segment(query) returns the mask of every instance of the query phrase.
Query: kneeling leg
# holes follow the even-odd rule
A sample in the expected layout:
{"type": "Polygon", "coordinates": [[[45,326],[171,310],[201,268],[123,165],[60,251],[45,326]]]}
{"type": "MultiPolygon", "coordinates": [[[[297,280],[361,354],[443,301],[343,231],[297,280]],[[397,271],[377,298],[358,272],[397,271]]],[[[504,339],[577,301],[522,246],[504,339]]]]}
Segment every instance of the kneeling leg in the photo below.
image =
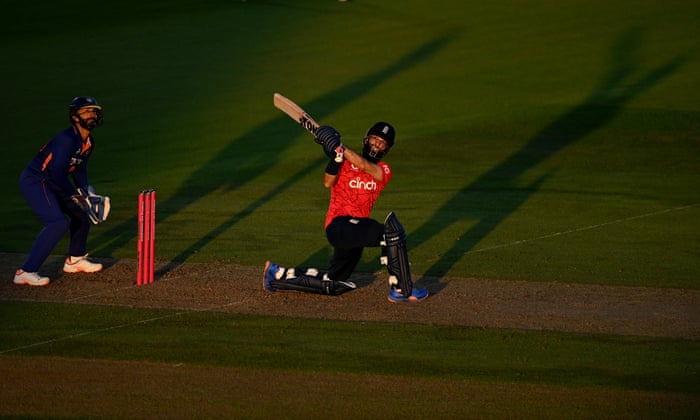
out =
{"type": "Polygon", "coordinates": [[[339,295],[348,291],[356,288],[355,283],[348,281],[335,281],[330,279],[327,273],[322,273],[314,268],[287,268],[279,266],[273,263],[269,263],[266,267],[264,282],[264,286],[268,291],[285,290],[289,290],[328,295],[339,295]]]}

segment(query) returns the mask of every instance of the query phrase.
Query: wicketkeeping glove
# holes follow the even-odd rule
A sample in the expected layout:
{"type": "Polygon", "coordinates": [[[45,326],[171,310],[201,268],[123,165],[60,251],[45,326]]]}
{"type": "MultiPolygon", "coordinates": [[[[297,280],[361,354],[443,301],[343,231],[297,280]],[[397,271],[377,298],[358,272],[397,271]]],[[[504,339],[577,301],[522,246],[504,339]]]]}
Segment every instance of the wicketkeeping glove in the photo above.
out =
{"type": "Polygon", "coordinates": [[[79,196],[86,202],[87,208],[80,204],[76,200],[74,195],[74,200],[87,214],[93,224],[98,224],[104,222],[107,218],[111,209],[110,197],[97,195],[93,187],[88,185],[87,191],[83,191],[82,189],[78,188],[79,196]]]}
{"type": "Polygon", "coordinates": [[[83,211],[85,212],[89,212],[90,206],[87,200],[83,195],[79,194],[75,194],[70,197],[73,202],[83,211]]]}

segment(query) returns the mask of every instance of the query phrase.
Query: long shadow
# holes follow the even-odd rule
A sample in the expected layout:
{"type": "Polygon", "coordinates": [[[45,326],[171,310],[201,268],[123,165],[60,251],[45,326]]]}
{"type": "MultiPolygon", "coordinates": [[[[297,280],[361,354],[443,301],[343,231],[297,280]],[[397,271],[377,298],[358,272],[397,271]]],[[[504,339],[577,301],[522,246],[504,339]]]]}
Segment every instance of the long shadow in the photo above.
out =
{"type": "MultiPolygon", "coordinates": [[[[425,222],[409,235],[411,248],[417,247],[463,220],[476,220],[476,224],[464,231],[452,245],[426,270],[426,274],[441,278],[470,250],[487,236],[504,220],[512,214],[539,189],[546,176],[541,177],[523,189],[519,180],[528,171],[568,146],[607,124],[620,113],[627,102],[667,78],[685,62],[687,57],[677,57],[643,75],[635,81],[628,81],[640,67],[638,56],[642,32],[638,27],[621,34],[611,51],[611,67],[598,85],[585,100],[542,129],[527,142],[524,147],[493,168],[459,190],[453,197],[437,209],[425,222]]],[[[436,279],[431,291],[441,287],[436,279]]]]}
{"type": "MultiPolygon", "coordinates": [[[[223,189],[230,191],[252,182],[265,172],[276,165],[286,149],[291,145],[284,133],[288,133],[291,122],[287,116],[280,113],[277,117],[255,128],[232,142],[228,146],[190,175],[173,194],[169,199],[158,203],[157,224],[211,193],[223,189]],[[271,155],[270,150],[276,151],[271,155]]],[[[449,37],[444,36],[429,41],[397,60],[369,74],[330,92],[311,102],[302,105],[322,122],[327,115],[361,97],[386,80],[424,61],[441,49],[449,41],[449,37]]],[[[193,252],[209,243],[267,202],[275,195],[283,192],[309,171],[321,165],[324,160],[321,156],[273,188],[241,211],[233,215],[186,248],[173,259],[177,261],[163,270],[170,270],[180,262],[184,262],[193,252]]],[[[94,250],[96,255],[110,254],[133,239],[136,229],[136,216],[122,222],[94,239],[94,243],[102,244],[94,250]]]]}

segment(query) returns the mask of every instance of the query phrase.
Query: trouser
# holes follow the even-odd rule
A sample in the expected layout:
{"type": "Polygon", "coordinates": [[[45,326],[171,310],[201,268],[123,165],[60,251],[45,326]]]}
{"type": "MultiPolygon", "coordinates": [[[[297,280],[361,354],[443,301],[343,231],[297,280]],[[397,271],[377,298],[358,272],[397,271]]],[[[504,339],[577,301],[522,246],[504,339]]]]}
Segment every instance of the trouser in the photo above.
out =
{"type": "Polygon", "coordinates": [[[292,268],[285,268],[279,282],[274,282],[274,288],[278,290],[292,290],[330,295],[339,295],[347,291],[355,289],[356,285],[348,280],[359,262],[365,247],[379,247],[383,236],[384,226],[378,222],[368,218],[337,217],[326,228],[327,239],[334,248],[328,272],[321,272],[317,269],[296,267],[292,268]]]}
{"type": "Polygon", "coordinates": [[[384,234],[384,225],[370,218],[355,218],[347,216],[341,216],[333,219],[326,229],[327,239],[334,249],[328,273],[328,277],[336,281],[346,281],[352,274],[360,260],[365,247],[379,247],[384,234]]]}
{"type": "Polygon", "coordinates": [[[26,272],[37,272],[66,232],[70,232],[69,256],[81,256],[86,254],[87,239],[91,225],[89,218],[76,204],[62,200],[58,195],[47,186],[44,180],[24,170],[20,177],[19,186],[21,192],[35,215],[44,226],[36,238],[30,251],[21,267],[26,272]]]}

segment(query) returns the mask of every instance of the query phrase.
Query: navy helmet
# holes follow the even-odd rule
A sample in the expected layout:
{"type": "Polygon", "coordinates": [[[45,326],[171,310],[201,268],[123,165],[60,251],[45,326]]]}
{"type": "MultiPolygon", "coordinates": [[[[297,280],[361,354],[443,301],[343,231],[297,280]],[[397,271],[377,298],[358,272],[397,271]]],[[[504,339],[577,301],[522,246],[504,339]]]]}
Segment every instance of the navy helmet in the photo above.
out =
{"type": "Polygon", "coordinates": [[[102,107],[93,96],[79,96],[74,98],[73,98],[69,106],[69,120],[72,125],[76,122],[73,119],[74,115],[78,120],[78,124],[85,128],[90,130],[97,126],[101,125],[103,122],[102,111],[102,107]],[[91,108],[95,110],[96,114],[96,118],[90,118],[86,121],[78,115],[78,111],[87,108],[91,108]]]}
{"type": "Polygon", "coordinates": [[[395,129],[391,124],[381,121],[371,126],[367,131],[364,138],[362,152],[363,156],[366,159],[375,163],[381,160],[389,151],[393,147],[395,139],[395,129]],[[381,138],[387,142],[387,149],[380,152],[373,152],[369,143],[369,137],[373,135],[381,138]]]}

